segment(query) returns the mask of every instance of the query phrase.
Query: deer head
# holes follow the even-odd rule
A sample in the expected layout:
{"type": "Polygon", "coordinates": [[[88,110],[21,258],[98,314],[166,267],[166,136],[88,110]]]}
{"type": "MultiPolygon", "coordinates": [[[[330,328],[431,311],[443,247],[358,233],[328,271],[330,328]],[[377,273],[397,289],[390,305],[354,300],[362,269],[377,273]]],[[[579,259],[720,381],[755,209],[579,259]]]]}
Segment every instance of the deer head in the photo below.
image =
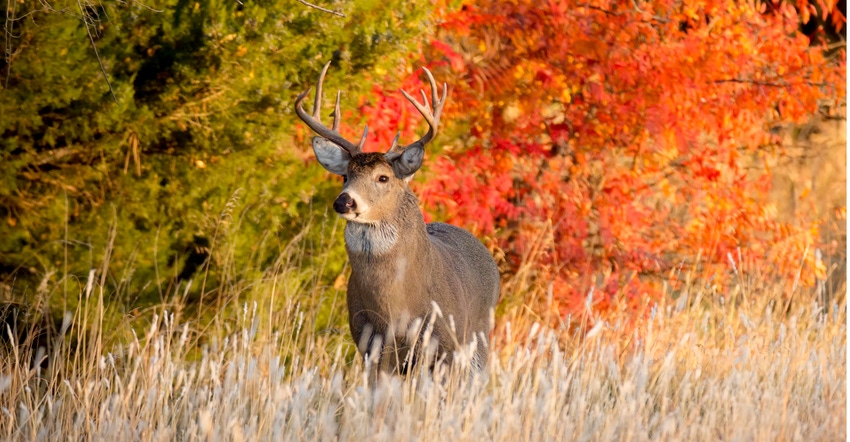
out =
{"type": "Polygon", "coordinates": [[[341,116],[339,104],[340,92],[337,92],[332,128],[326,127],[320,120],[323,80],[330,65],[329,61],[323,68],[318,80],[312,116],[303,109],[302,103],[310,92],[309,88],[298,96],[295,103],[297,115],[318,135],[312,139],[312,147],[319,162],[327,170],[344,178],[344,188],[333,204],[335,211],[347,220],[360,223],[375,224],[386,218],[395,211],[402,195],[409,191],[407,184],[422,164],[425,145],[433,139],[437,132],[440,116],[447,94],[447,85],[443,85],[442,96],[438,100],[436,83],[430,71],[424,68],[431,86],[431,104],[429,104],[424,90],[420,91],[423,99],[421,104],[402,89],[402,94],[414,105],[429,125],[429,129],[423,137],[408,145],[398,145],[399,131],[387,153],[367,153],[362,150],[368,134],[368,125],[364,129],[363,134],[357,144],[347,140],[338,132],[341,116]]]}

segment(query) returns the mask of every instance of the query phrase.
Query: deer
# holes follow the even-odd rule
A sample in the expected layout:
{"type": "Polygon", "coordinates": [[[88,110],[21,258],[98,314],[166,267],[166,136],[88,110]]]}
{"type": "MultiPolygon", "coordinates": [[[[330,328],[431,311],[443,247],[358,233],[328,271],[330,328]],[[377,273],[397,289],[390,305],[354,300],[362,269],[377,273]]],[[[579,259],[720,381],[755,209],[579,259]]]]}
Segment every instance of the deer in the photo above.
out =
{"type": "Polygon", "coordinates": [[[419,208],[419,201],[408,185],[423,163],[425,146],[436,137],[448,89],[443,82],[442,96],[438,98],[436,81],[430,71],[423,67],[431,87],[431,105],[422,89],[422,104],[402,89],[402,94],[417,110],[428,125],[428,130],[419,140],[407,145],[399,145],[400,131],[386,153],[363,151],[369,129],[367,124],[357,145],[340,135],[340,90],[337,94],[332,126],[328,128],[321,122],[322,88],[330,61],[322,69],[317,82],[312,115],[305,111],[302,104],[312,88],[299,94],[295,102],[296,115],[317,135],[312,138],[312,148],[319,163],[328,171],[343,178],[343,188],[332,204],[333,210],[346,221],[344,229],[345,246],[351,271],[346,294],[350,332],[360,354],[374,369],[368,373],[373,381],[379,372],[406,375],[414,367],[420,365],[433,372],[436,363],[444,363],[450,368],[461,358],[471,373],[480,372],[487,364],[489,353],[489,335],[493,327],[493,313],[500,294],[500,275],[494,259],[482,242],[468,231],[450,224],[435,222],[426,224],[419,208]]]}

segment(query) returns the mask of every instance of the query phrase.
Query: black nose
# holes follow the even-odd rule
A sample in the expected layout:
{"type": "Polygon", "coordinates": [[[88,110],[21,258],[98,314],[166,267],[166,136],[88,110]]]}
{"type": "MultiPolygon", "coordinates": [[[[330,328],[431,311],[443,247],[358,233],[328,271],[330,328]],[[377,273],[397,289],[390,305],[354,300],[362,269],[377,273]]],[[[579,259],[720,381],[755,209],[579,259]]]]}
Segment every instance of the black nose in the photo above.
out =
{"type": "Polygon", "coordinates": [[[341,193],[338,197],[333,203],[333,207],[336,212],[340,214],[345,214],[356,209],[356,205],[355,200],[350,197],[348,193],[341,193]]]}

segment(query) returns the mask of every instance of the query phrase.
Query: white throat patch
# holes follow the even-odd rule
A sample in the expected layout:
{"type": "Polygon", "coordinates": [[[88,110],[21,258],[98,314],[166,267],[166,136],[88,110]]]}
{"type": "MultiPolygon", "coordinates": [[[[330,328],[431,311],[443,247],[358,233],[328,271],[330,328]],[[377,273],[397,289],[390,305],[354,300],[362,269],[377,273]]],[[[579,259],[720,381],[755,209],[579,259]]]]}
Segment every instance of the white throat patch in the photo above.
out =
{"type": "Polygon", "coordinates": [[[398,239],[398,231],[396,227],[390,224],[380,222],[372,224],[358,223],[349,221],[346,225],[344,233],[346,248],[350,253],[380,255],[386,253],[393,248],[398,239]]]}

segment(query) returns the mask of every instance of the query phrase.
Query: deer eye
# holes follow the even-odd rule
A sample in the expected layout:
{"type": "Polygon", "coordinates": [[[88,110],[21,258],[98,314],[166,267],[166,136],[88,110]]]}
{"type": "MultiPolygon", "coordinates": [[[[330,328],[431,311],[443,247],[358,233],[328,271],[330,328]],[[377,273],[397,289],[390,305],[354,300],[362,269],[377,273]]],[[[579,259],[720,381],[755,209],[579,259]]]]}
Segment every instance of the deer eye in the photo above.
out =
{"type": "Polygon", "coordinates": [[[348,179],[347,175],[342,175],[343,181],[345,184],[348,180],[348,179]]]}
{"type": "Polygon", "coordinates": [[[382,183],[385,183],[389,181],[389,177],[385,175],[381,175],[378,177],[378,181],[382,183]]]}

